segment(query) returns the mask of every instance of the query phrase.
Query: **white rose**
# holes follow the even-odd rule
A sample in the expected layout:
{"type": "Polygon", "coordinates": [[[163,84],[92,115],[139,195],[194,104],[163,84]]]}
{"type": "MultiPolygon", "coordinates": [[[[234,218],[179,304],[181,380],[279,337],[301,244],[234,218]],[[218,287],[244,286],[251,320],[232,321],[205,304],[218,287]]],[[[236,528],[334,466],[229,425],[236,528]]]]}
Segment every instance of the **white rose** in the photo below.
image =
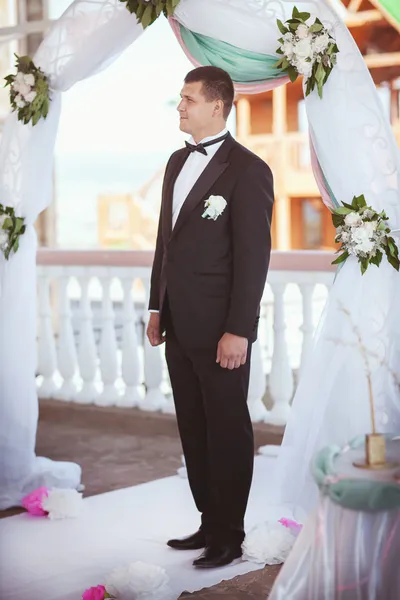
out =
{"type": "Polygon", "coordinates": [[[290,59],[293,57],[294,50],[294,46],[292,42],[290,41],[285,41],[285,42],[282,46],[282,51],[283,51],[285,56],[290,59]]]}
{"type": "Polygon", "coordinates": [[[375,246],[375,244],[372,240],[368,239],[358,243],[357,244],[355,248],[357,252],[363,252],[367,254],[371,253],[375,246]]]}
{"type": "Polygon", "coordinates": [[[24,77],[25,77],[24,73],[19,71],[16,76],[15,79],[15,80],[18,84],[22,84],[25,83],[24,77]]]}
{"type": "Polygon", "coordinates": [[[301,24],[297,27],[296,34],[299,39],[304,39],[308,37],[309,33],[309,27],[305,24],[301,24]]]}
{"type": "Polygon", "coordinates": [[[293,43],[294,41],[294,35],[290,32],[289,32],[285,34],[284,35],[283,37],[284,41],[288,41],[293,43]]]}
{"type": "Polygon", "coordinates": [[[370,237],[372,237],[376,231],[377,227],[377,221],[372,221],[368,222],[364,222],[363,224],[363,227],[368,233],[370,237]]]}
{"type": "Polygon", "coordinates": [[[21,92],[20,91],[20,83],[16,81],[14,81],[14,83],[12,85],[12,89],[17,93],[21,92]]]}
{"type": "Polygon", "coordinates": [[[83,505],[82,494],[78,493],[75,489],[51,489],[49,492],[47,497],[43,498],[42,505],[43,510],[49,513],[48,516],[51,520],[57,519],[74,518],[79,516],[83,505]]]}
{"type": "Polygon", "coordinates": [[[29,73],[24,75],[24,83],[29,86],[32,87],[35,85],[35,78],[33,74],[29,73]]]}
{"type": "Polygon", "coordinates": [[[26,97],[31,91],[31,87],[28,85],[24,83],[20,83],[22,84],[19,84],[19,92],[22,96],[26,97]]]}
{"type": "Polygon", "coordinates": [[[25,100],[30,103],[35,99],[37,94],[36,91],[32,91],[25,96],[25,100]]]}
{"type": "Polygon", "coordinates": [[[330,42],[330,41],[329,37],[327,33],[323,33],[323,34],[316,37],[313,43],[313,47],[315,52],[318,53],[325,51],[328,46],[330,42]]]}
{"type": "Polygon", "coordinates": [[[25,101],[24,101],[20,95],[19,95],[15,97],[15,102],[18,108],[24,108],[26,105],[25,101]]]}
{"type": "Polygon", "coordinates": [[[311,58],[313,55],[312,41],[311,38],[307,37],[307,38],[303,39],[296,43],[294,49],[294,53],[298,59],[302,59],[311,58]]]}
{"type": "Polygon", "coordinates": [[[295,62],[295,67],[299,73],[303,75],[307,78],[311,76],[313,65],[313,63],[302,59],[302,60],[297,59],[295,62]]]}
{"type": "Polygon", "coordinates": [[[168,586],[169,578],[165,570],[159,566],[148,564],[138,561],[124,568],[115,569],[106,580],[105,586],[108,593],[119,600],[139,600],[151,597],[154,600],[171,600],[176,597],[168,586]]]}
{"type": "Polygon", "coordinates": [[[362,221],[361,217],[358,213],[351,212],[345,216],[345,224],[350,227],[353,227],[359,225],[362,221]]]}

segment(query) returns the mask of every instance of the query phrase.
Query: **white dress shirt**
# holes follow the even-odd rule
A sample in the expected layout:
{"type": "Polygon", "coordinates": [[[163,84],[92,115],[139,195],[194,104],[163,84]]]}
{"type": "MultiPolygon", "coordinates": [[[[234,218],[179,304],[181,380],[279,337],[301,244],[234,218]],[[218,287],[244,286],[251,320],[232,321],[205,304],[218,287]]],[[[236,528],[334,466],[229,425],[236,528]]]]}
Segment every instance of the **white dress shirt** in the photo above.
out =
{"type": "MultiPolygon", "coordinates": [[[[174,228],[181,209],[189,193],[204,170],[225,140],[222,141],[207,147],[206,146],[207,155],[195,151],[190,154],[176,180],[173,193],[173,203],[172,228],[174,228]]],[[[211,141],[220,137],[226,134],[229,130],[225,129],[215,135],[204,138],[198,143],[203,143],[211,141]]],[[[195,144],[192,137],[188,143],[195,144]]]]}
{"type": "MultiPolygon", "coordinates": [[[[189,193],[204,170],[214,156],[225,140],[206,147],[207,155],[201,153],[196,151],[192,152],[187,159],[178,176],[174,185],[173,198],[172,228],[174,228],[181,209],[189,193]]],[[[223,136],[229,131],[226,128],[215,135],[204,138],[198,143],[204,143],[223,136]]],[[[189,143],[195,144],[194,138],[190,138],[189,143]]],[[[151,310],[148,312],[158,313],[158,310],[151,310]]]]}

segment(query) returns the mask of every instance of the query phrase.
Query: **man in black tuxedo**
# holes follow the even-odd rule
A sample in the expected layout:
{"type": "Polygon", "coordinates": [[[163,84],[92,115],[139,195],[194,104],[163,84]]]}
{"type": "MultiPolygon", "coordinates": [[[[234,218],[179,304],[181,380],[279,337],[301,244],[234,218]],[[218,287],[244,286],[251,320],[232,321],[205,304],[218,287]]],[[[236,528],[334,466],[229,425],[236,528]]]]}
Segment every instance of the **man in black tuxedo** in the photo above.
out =
{"type": "Polygon", "coordinates": [[[171,156],[166,169],[163,187],[161,212],[151,282],[149,309],[151,313],[147,333],[151,345],[156,346],[166,341],[166,355],[189,482],[196,505],[201,515],[201,525],[198,531],[186,538],[171,540],[167,544],[174,549],[206,549],[193,564],[198,567],[216,567],[228,564],[241,556],[241,545],[244,538],[244,517],[252,479],[254,452],[253,432],[247,404],[252,341],[256,340],[260,306],[269,264],[271,247],[270,228],[274,195],[271,170],[261,159],[236,142],[226,129],[226,120],[233,105],[234,89],[232,81],[226,72],[216,67],[199,67],[186,76],[178,108],[181,130],[192,135],[191,141],[171,156]]]}

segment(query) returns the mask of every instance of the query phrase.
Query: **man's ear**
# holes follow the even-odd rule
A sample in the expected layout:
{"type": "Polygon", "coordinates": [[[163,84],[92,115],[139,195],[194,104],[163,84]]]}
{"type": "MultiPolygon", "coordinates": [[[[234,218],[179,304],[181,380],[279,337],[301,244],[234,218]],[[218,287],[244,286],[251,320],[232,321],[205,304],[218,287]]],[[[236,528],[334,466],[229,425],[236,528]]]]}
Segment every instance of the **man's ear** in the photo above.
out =
{"type": "Polygon", "coordinates": [[[222,100],[217,100],[215,104],[214,111],[214,116],[222,116],[223,114],[224,104],[222,100]]]}

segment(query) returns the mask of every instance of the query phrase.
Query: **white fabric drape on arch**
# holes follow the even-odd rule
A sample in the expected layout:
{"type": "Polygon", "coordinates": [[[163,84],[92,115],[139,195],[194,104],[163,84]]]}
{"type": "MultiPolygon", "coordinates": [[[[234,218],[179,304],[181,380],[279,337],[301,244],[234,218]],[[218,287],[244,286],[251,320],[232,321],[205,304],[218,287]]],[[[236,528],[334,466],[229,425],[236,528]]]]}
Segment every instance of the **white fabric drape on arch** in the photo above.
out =
{"type": "MultiPolygon", "coordinates": [[[[384,261],[379,269],[373,266],[362,277],[357,263],[353,259],[346,262],[336,278],[314,341],[314,347],[300,379],[276,467],[275,482],[269,482],[274,491],[276,504],[291,505],[299,519],[313,507],[317,499],[317,489],[309,473],[309,466],[315,452],[325,445],[333,443],[343,444],[357,435],[369,432],[371,427],[365,371],[350,322],[339,306],[350,310],[352,322],[357,326],[370,353],[378,355],[379,359],[371,361],[373,387],[377,408],[377,424],[379,431],[390,432],[400,431],[400,390],[395,386],[387,367],[400,374],[400,327],[397,308],[400,304],[400,275],[384,261]],[[385,368],[379,364],[382,360],[388,364],[385,368]],[[330,341],[341,339],[341,344],[330,341]]],[[[315,92],[305,99],[310,129],[319,162],[337,201],[351,202],[353,196],[363,194],[374,209],[387,211],[393,229],[400,228],[400,155],[391,127],[384,114],[373,81],[362,57],[348,29],[326,0],[308,2],[283,0],[202,0],[201,5],[195,0],[181,0],[174,17],[190,30],[219,39],[250,51],[274,54],[277,46],[276,18],[284,20],[290,16],[294,5],[318,17],[331,27],[339,45],[338,63],[325,86],[322,101],[315,92]],[[207,16],[213,11],[213,20],[207,16]]]]}
{"type": "Polygon", "coordinates": [[[61,94],[80,80],[95,74],[113,62],[144,30],[119,0],[76,0],[53,26],[37,51],[33,61],[49,76],[53,92],[49,116],[34,127],[19,123],[15,114],[10,115],[3,130],[0,151],[0,202],[16,207],[17,213],[27,219],[27,232],[21,239],[20,250],[7,262],[0,255],[0,510],[19,504],[24,494],[41,485],[65,487],[75,487],[80,483],[81,471],[79,466],[72,463],[55,462],[35,456],[35,444],[38,413],[38,404],[35,383],[36,355],[36,269],[35,265],[36,239],[33,224],[39,213],[47,207],[51,200],[53,150],[59,121],[61,94]]]}

